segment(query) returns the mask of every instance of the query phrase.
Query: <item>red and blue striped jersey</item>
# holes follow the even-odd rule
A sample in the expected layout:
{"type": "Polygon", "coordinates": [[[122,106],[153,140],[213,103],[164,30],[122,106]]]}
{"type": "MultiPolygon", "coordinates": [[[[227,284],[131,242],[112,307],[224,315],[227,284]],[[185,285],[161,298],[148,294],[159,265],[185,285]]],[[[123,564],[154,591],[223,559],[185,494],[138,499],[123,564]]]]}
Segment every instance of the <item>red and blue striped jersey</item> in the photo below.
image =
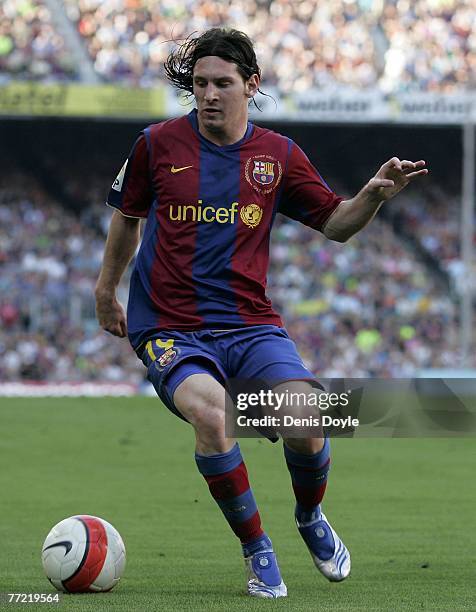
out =
{"type": "Polygon", "coordinates": [[[126,216],[148,219],[131,278],[127,317],[129,338],[136,350],[146,339],[163,330],[192,331],[202,329],[225,329],[261,324],[283,325],[281,319],[273,309],[265,291],[269,254],[270,231],[277,211],[319,231],[341,200],[327,185],[299,147],[289,138],[250,123],[242,140],[229,146],[218,146],[204,138],[198,130],[196,110],[188,115],[149,126],[141,133],[110,191],[107,202],[126,216]]]}

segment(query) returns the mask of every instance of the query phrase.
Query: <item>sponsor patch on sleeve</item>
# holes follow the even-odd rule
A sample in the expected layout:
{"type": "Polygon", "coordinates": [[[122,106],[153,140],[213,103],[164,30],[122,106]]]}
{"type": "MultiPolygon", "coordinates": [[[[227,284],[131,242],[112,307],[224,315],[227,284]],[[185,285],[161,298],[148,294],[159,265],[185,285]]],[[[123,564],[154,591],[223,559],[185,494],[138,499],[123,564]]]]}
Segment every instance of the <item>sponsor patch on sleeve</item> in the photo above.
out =
{"type": "Polygon", "coordinates": [[[126,160],[117,176],[112,185],[112,189],[116,190],[116,191],[120,192],[122,189],[123,182],[128,162],[128,158],[126,160]]]}

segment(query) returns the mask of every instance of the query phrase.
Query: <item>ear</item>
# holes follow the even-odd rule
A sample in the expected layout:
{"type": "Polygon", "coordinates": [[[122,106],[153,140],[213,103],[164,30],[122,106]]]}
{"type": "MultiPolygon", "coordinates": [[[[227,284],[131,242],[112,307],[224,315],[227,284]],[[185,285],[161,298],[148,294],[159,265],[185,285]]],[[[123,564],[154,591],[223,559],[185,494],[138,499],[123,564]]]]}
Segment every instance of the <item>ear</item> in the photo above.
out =
{"type": "Polygon", "coordinates": [[[253,74],[246,82],[246,96],[249,98],[253,98],[256,93],[258,92],[260,81],[259,77],[257,74],[253,74]]]}

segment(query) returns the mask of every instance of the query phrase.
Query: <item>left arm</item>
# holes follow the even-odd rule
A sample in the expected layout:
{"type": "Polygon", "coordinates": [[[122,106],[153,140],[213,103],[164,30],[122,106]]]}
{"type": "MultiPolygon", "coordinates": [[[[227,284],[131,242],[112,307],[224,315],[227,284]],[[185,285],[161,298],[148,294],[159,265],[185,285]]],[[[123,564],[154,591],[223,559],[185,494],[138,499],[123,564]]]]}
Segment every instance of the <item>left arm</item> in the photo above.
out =
{"type": "Polygon", "coordinates": [[[384,201],[393,197],[417,177],[426,175],[428,171],[423,160],[413,162],[406,160],[400,161],[397,157],[393,157],[382,166],[373,178],[351,199],[342,201],[330,216],[322,229],[325,236],[332,240],[344,242],[363,228],[371,221],[384,201]]]}

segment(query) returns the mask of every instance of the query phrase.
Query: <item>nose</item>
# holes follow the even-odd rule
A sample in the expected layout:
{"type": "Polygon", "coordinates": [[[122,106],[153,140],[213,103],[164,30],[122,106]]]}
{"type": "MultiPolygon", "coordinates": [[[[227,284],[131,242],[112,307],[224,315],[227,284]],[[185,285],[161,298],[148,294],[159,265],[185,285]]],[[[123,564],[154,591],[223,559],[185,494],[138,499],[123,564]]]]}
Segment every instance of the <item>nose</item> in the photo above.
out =
{"type": "Polygon", "coordinates": [[[206,87],[204,97],[207,102],[210,102],[217,99],[218,95],[217,87],[211,82],[209,82],[206,87]]]}

